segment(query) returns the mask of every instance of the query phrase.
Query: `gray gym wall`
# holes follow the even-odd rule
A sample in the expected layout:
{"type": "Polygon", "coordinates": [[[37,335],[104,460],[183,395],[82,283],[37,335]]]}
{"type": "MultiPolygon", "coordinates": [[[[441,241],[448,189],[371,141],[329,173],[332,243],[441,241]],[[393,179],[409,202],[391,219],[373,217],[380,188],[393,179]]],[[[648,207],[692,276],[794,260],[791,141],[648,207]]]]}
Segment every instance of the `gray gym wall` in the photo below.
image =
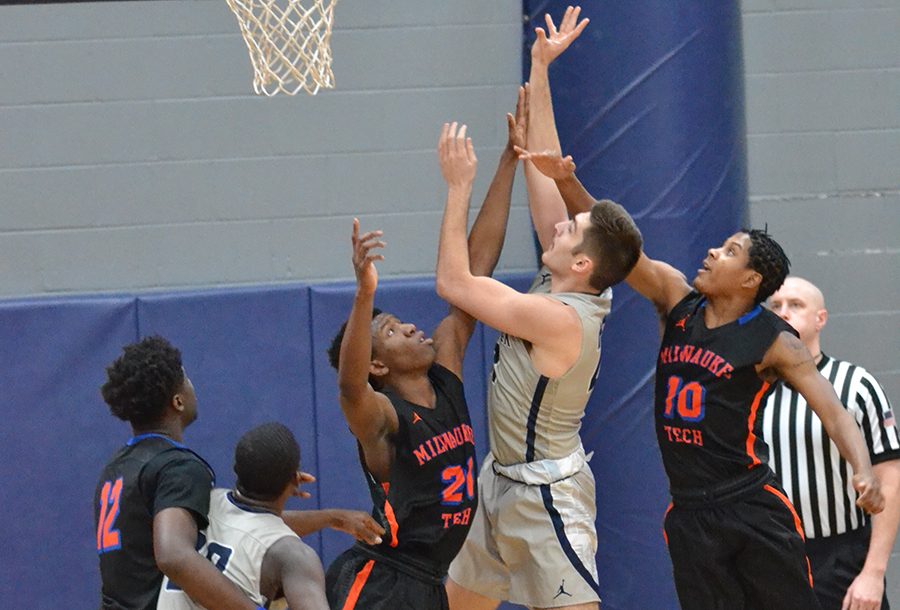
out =
{"type": "MultiPolygon", "coordinates": [[[[388,244],[382,275],[431,274],[444,195],[433,149],[441,122],[456,119],[469,122],[480,158],[477,197],[484,192],[505,139],[504,113],[512,108],[521,72],[521,4],[519,0],[458,0],[438,3],[407,0],[340,0],[332,46],[338,88],[312,97],[261,99],[251,94],[249,59],[224,0],[0,5],[0,297],[11,297],[350,278],[348,229],[355,214],[366,228],[384,227],[388,244]]],[[[823,343],[828,353],[858,362],[873,371],[900,407],[900,36],[900,8],[895,0],[743,0],[752,225],[768,227],[786,247],[797,272],[822,286],[831,314],[823,343]]],[[[520,174],[501,270],[531,269],[533,250],[520,174]]],[[[900,559],[891,570],[892,602],[900,606],[900,559]]]]}
{"type": "MultiPolygon", "coordinates": [[[[742,0],[746,85],[750,194],[749,218],[754,227],[767,226],[791,256],[793,272],[816,283],[824,292],[830,317],[821,343],[828,354],[866,366],[883,385],[895,408],[900,408],[900,35],[900,4],[895,0],[742,0]]],[[[896,544],[888,576],[891,605],[900,607],[900,544],[896,544]]]]}
{"type": "MultiPolygon", "coordinates": [[[[352,217],[359,216],[364,229],[383,228],[388,245],[380,271],[385,275],[432,274],[445,192],[435,153],[441,123],[457,119],[468,123],[480,160],[474,207],[479,205],[506,139],[505,113],[514,109],[521,68],[521,0],[432,2],[385,0],[340,0],[332,42],[337,88],[315,96],[260,98],[252,94],[250,61],[235,20],[223,0],[193,0],[0,6],[0,296],[40,295],[309,280],[320,281],[352,277],[349,241],[352,217]]],[[[526,202],[520,176],[501,271],[533,269],[535,262],[526,202]]]]}

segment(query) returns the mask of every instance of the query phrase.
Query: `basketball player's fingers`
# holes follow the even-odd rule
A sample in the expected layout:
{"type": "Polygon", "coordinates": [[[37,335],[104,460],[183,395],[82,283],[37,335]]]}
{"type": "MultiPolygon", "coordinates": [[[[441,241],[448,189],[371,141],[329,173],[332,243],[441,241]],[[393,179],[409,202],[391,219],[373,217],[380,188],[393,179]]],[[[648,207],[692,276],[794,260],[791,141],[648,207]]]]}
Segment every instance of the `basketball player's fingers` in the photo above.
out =
{"type": "Polygon", "coordinates": [[[316,482],[316,477],[310,473],[302,471],[298,471],[299,479],[299,484],[307,484],[316,482]]]}
{"type": "Polygon", "coordinates": [[[557,30],[554,24],[552,17],[549,13],[545,13],[545,22],[547,27],[547,31],[551,38],[557,34],[557,30]]]}
{"type": "Polygon", "coordinates": [[[523,108],[522,113],[523,121],[527,121],[529,115],[530,109],[530,82],[525,82],[522,88],[523,94],[523,108]]]}
{"type": "Polygon", "coordinates": [[[516,131],[516,121],[511,113],[506,113],[507,124],[509,133],[512,134],[516,131]]]}
{"type": "Polygon", "coordinates": [[[458,144],[465,140],[467,129],[467,125],[463,124],[457,133],[457,144],[458,144]]]}
{"type": "Polygon", "coordinates": [[[477,163],[477,158],[474,149],[473,143],[471,137],[466,139],[466,152],[468,159],[472,164],[477,163]]]}
{"type": "Polygon", "coordinates": [[[376,254],[378,255],[370,255],[365,258],[367,264],[372,264],[378,261],[382,261],[384,260],[384,256],[380,254],[376,254]]]}
{"type": "Polygon", "coordinates": [[[543,28],[537,27],[535,28],[536,38],[535,46],[539,46],[544,44],[547,39],[546,33],[543,28]]]}
{"type": "Polygon", "coordinates": [[[571,155],[567,155],[563,160],[564,166],[567,171],[574,172],[576,168],[574,161],[571,155]]]}
{"type": "Polygon", "coordinates": [[[360,242],[367,242],[380,237],[384,234],[382,230],[375,230],[364,233],[362,236],[358,236],[357,239],[360,242]]]}
{"type": "Polygon", "coordinates": [[[580,22],[574,30],[572,34],[572,39],[576,38],[580,35],[590,22],[589,18],[586,18],[580,22]]]}
{"type": "Polygon", "coordinates": [[[574,25],[573,17],[577,16],[577,12],[580,12],[580,6],[573,8],[570,4],[566,10],[561,21],[559,29],[560,32],[565,33],[571,30],[574,25]]]}
{"type": "Polygon", "coordinates": [[[352,232],[351,237],[351,241],[355,244],[358,238],[359,231],[359,227],[360,223],[358,218],[354,218],[353,221],[352,232]]]}
{"type": "Polygon", "coordinates": [[[438,148],[439,152],[439,156],[442,160],[446,157],[447,151],[447,143],[450,126],[450,124],[445,122],[443,125],[439,139],[439,144],[438,148]]]}

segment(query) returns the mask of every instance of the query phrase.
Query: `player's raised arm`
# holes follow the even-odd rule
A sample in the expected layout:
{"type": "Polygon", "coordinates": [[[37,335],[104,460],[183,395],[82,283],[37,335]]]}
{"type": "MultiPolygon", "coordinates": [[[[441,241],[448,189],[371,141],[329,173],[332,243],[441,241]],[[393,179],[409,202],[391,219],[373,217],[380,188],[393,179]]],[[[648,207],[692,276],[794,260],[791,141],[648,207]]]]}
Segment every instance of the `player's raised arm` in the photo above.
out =
{"type": "Polygon", "coordinates": [[[396,413],[385,396],[375,391],[368,381],[372,368],[380,365],[372,360],[372,333],[374,298],[378,277],[374,262],[383,259],[383,255],[373,253],[374,249],[385,247],[380,238],[383,232],[375,230],[359,235],[359,220],[354,218],[352,236],[353,262],[357,283],[357,289],[341,343],[338,365],[338,383],[340,404],[352,432],[362,444],[364,449],[369,449],[374,444],[384,444],[388,435],[397,429],[396,413]]]}
{"type": "MultiPolygon", "coordinates": [[[[652,259],[642,252],[638,262],[625,280],[637,292],[652,302],[659,311],[665,314],[690,292],[690,287],[682,273],[667,263],[652,259]]],[[[576,214],[590,209],[595,204],[612,203],[607,200],[597,201],[587,190],[576,176],[576,166],[571,156],[562,157],[558,152],[551,150],[535,152],[518,149],[521,159],[529,161],[535,170],[554,182],[569,211],[576,214]]]]}
{"type": "MultiPolygon", "coordinates": [[[[531,90],[531,106],[528,124],[528,147],[532,150],[561,153],[560,143],[554,119],[548,69],[550,64],[566,50],[580,35],[589,22],[587,18],[579,21],[580,7],[570,7],[566,10],[558,30],[549,14],[545,16],[547,30],[536,28],[536,40],[531,49],[531,67],[529,79],[531,90]]],[[[555,225],[568,217],[565,203],[553,181],[535,169],[530,162],[525,162],[524,166],[531,216],[542,250],[547,251],[553,238],[555,225]]],[[[569,216],[587,209],[570,210],[569,216]]]]}
{"type": "Polygon", "coordinates": [[[466,126],[457,129],[457,123],[443,126],[439,146],[439,156],[442,172],[448,185],[448,196],[441,231],[437,269],[437,292],[443,299],[492,327],[540,345],[552,343],[573,333],[580,333],[580,326],[576,315],[563,304],[540,295],[522,294],[491,278],[474,276],[470,269],[466,241],[466,229],[469,201],[477,163],[471,139],[466,137],[466,126]]]}
{"type": "MultiPolygon", "coordinates": [[[[507,113],[508,141],[501,155],[495,174],[468,238],[468,247],[471,272],[477,276],[490,276],[496,267],[506,235],[512,190],[518,158],[515,148],[526,146],[526,138],[529,97],[527,82],[518,92],[515,116],[507,113]]],[[[452,307],[447,317],[440,323],[433,336],[436,353],[436,361],[462,379],[462,364],[465,351],[474,329],[475,320],[462,310],[452,307]]]]}
{"type": "Polygon", "coordinates": [[[870,513],[880,513],[884,507],[884,499],[880,491],[878,480],[874,475],[867,447],[858,427],[835,394],[833,386],[819,372],[810,353],[800,339],[787,332],[782,332],[768,351],[760,366],[760,370],[770,369],[799,392],[819,417],[827,434],[837,446],[843,458],[851,465],[854,473],[852,483],[858,494],[857,505],[870,513]]]}

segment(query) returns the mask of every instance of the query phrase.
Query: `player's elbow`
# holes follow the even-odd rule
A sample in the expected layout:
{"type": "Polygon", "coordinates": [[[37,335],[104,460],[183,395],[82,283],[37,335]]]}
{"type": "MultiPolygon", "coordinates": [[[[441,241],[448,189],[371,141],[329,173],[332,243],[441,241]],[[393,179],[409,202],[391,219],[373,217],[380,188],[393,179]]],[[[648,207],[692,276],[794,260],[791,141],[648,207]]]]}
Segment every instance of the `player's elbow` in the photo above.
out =
{"type": "Polygon", "coordinates": [[[189,546],[168,543],[154,545],[154,557],[157,565],[160,570],[173,581],[179,584],[183,583],[184,577],[190,574],[190,561],[197,553],[195,549],[189,546]]]}
{"type": "Polygon", "coordinates": [[[443,273],[439,272],[436,277],[436,292],[440,298],[453,305],[459,305],[462,292],[465,290],[464,278],[461,274],[443,273]]]}

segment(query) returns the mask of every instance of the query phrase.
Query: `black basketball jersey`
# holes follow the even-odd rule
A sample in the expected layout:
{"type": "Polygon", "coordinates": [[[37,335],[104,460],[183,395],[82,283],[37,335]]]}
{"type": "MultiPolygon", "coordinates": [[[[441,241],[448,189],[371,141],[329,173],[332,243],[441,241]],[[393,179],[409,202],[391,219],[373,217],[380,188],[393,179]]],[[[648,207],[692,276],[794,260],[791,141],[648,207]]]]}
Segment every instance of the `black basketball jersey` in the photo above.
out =
{"type": "Polygon", "coordinates": [[[159,434],[144,434],[133,438],[115,454],[102,471],[94,497],[95,530],[102,584],[102,610],[155,610],[163,577],[154,560],[152,526],[154,515],[166,508],[179,507],[191,511],[200,529],[206,528],[210,493],[214,480],[213,470],[205,461],[185,446],[159,434]]]}
{"type": "Polygon", "coordinates": [[[399,426],[394,439],[395,453],[389,482],[379,483],[367,472],[367,478],[374,504],[373,515],[381,521],[387,532],[376,551],[402,562],[417,564],[430,572],[444,574],[464,542],[477,507],[477,467],[473,432],[461,380],[448,370],[436,364],[430,368],[428,375],[436,395],[435,409],[411,403],[390,392],[386,393],[397,413],[399,426]]]}
{"type": "Polygon", "coordinates": [[[797,334],[790,325],[759,305],[735,321],[709,330],[704,321],[705,298],[693,291],[676,305],[669,314],[657,362],[655,401],[656,434],[672,490],[686,490],[709,487],[731,480],[768,461],[767,447],[762,437],[762,411],[771,385],[759,377],[755,368],[781,332],[786,331],[797,334]]]}

